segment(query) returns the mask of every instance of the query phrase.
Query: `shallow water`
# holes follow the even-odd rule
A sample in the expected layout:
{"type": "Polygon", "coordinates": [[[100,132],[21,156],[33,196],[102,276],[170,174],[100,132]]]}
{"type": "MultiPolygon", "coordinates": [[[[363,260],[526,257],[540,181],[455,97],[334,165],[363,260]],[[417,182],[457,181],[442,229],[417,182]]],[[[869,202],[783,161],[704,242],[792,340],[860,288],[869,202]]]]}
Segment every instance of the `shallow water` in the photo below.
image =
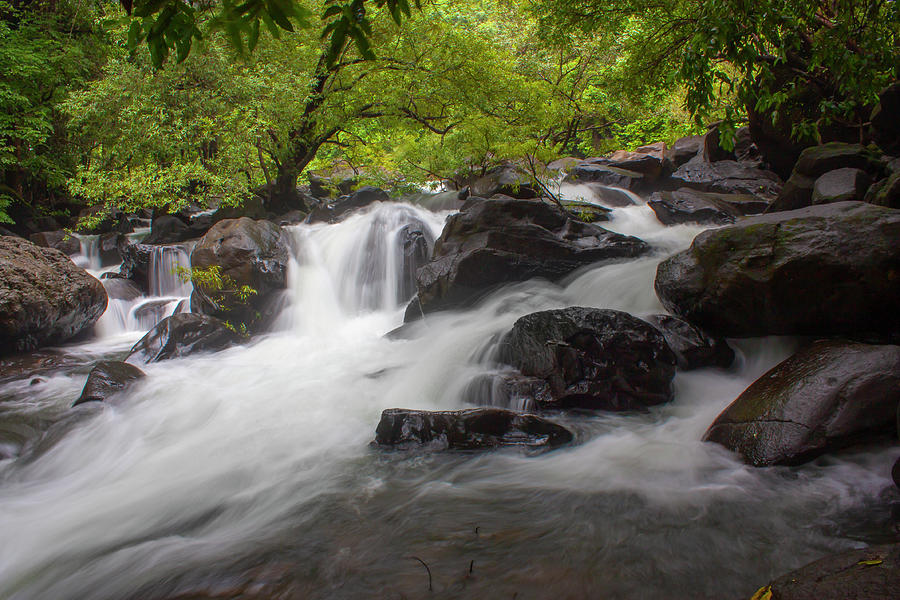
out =
{"type": "Polygon", "coordinates": [[[501,289],[469,311],[430,316],[416,339],[392,341],[381,336],[401,323],[406,298],[398,296],[395,235],[404,224],[417,222],[437,236],[447,214],[385,203],[336,225],[299,226],[289,230],[296,252],[278,331],[225,352],[147,365],[147,377],[116,405],[87,404],[71,410],[93,360],[101,356],[121,357],[141,333],[123,330],[65,350],[81,365],[31,383],[31,377],[0,386],[0,424],[18,431],[8,448],[19,456],[0,461],[0,598],[168,598],[177,596],[323,598],[745,598],[774,576],[831,552],[892,538],[889,509],[899,498],[888,477],[898,449],[863,449],[796,468],[751,469],[721,447],[698,441],[710,423],[751,381],[791,353],[797,342],[791,339],[745,340],[735,344],[739,357],[731,370],[709,369],[676,375],[676,401],[643,414],[553,415],[576,432],[575,445],[541,455],[513,449],[481,454],[384,452],[368,446],[383,408],[460,409],[470,380],[497,367],[488,362],[490,343],[527,312],[570,305],[614,308],[642,315],[662,310],[652,288],[656,265],[665,255],[688,245],[700,227],[661,227],[643,204],[616,210],[610,229],[641,236],[659,251],[652,257],[587,269],[558,284],[535,280],[501,289]]]}

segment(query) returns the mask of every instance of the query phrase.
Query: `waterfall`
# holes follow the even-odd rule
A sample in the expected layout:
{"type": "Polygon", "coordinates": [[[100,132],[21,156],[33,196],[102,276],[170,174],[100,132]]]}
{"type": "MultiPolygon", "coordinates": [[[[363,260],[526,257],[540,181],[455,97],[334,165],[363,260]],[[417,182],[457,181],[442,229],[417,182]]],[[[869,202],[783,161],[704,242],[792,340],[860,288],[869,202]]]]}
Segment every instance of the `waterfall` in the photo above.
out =
{"type": "Polygon", "coordinates": [[[149,273],[149,295],[153,297],[176,297],[180,298],[189,296],[192,290],[191,281],[185,281],[179,268],[190,271],[190,250],[193,246],[181,245],[162,245],[153,247],[151,257],[149,273]]]}
{"type": "MultiPolygon", "coordinates": [[[[438,235],[448,214],[387,202],[358,212],[337,224],[301,225],[287,229],[294,248],[279,329],[225,351],[142,365],[147,376],[111,404],[90,403],[70,409],[97,358],[120,358],[128,346],[115,336],[60,350],[78,366],[34,379],[28,377],[0,385],[0,597],[12,600],[165,600],[190,597],[419,598],[595,597],[634,600],[677,597],[746,598],[773,576],[832,551],[884,539],[890,468],[899,450],[860,450],[795,468],[753,469],[719,446],[700,441],[708,424],[749,384],[792,352],[795,340],[771,338],[735,342],[739,359],[730,370],[702,369],[675,375],[675,400],[641,414],[550,414],[577,434],[574,445],[536,456],[513,449],[482,453],[386,452],[369,447],[382,410],[393,407],[451,411],[508,394],[492,377],[505,368],[491,362],[494,344],[520,317],[534,311],[575,305],[617,309],[640,315],[663,310],[652,288],[657,264],[670,252],[687,247],[702,225],[661,226],[642,202],[615,208],[604,227],[642,236],[657,250],[653,255],[582,270],[560,282],[528,281],[502,287],[469,309],[429,315],[413,338],[393,341],[382,334],[400,325],[409,289],[409,270],[420,258],[421,246],[438,235]],[[420,561],[428,564],[434,591],[420,561]],[[859,514],[877,515],[860,524],[859,514]]],[[[112,302],[104,319],[120,319],[119,330],[146,327],[190,292],[169,278],[168,266],[187,256],[174,249],[158,251],[157,296],[112,302]]],[[[510,396],[509,406],[526,408],[522,397],[510,396]]]]}

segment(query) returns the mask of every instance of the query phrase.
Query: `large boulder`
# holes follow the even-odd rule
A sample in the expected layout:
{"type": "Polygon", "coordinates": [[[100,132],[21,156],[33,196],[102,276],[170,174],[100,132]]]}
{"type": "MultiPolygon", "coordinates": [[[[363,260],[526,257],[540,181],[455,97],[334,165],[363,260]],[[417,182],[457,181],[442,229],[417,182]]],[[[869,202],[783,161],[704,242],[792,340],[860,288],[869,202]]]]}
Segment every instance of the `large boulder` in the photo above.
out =
{"type": "Polygon", "coordinates": [[[676,170],[683,165],[700,154],[704,147],[704,135],[695,135],[677,139],[666,151],[665,158],[671,169],[676,170]]]}
{"type": "Polygon", "coordinates": [[[182,219],[174,215],[162,215],[154,219],[152,223],[150,235],[144,241],[145,244],[168,244],[181,242],[198,236],[182,219]]]}
{"type": "Polygon", "coordinates": [[[64,230],[57,230],[34,233],[30,235],[30,241],[39,246],[58,249],[68,255],[74,255],[80,253],[81,249],[81,244],[77,237],[68,233],[64,230]]]}
{"type": "Polygon", "coordinates": [[[840,169],[857,169],[873,174],[881,172],[883,167],[877,154],[862,145],[839,142],[832,142],[807,148],[799,156],[790,177],[768,210],[770,212],[793,210],[812,205],[817,180],[827,173],[840,169]]]}
{"type": "Polygon", "coordinates": [[[313,208],[305,219],[307,223],[327,222],[332,223],[336,222],[354,210],[368,206],[376,202],[385,202],[390,199],[389,194],[382,189],[372,186],[363,186],[351,194],[342,196],[330,204],[326,204],[313,208]]]}
{"type": "Polygon", "coordinates": [[[287,240],[280,227],[271,222],[244,218],[219,221],[198,241],[191,254],[191,270],[208,272],[212,268],[218,268],[218,280],[196,281],[191,301],[192,311],[217,317],[236,326],[243,325],[254,331],[262,329],[269,323],[275,309],[275,297],[286,285],[286,275],[290,254],[287,240]]]}
{"type": "MultiPolygon", "coordinates": [[[[699,223],[720,224],[733,223],[741,213],[730,203],[724,200],[728,195],[702,192],[688,188],[682,188],[675,191],[664,191],[655,193],[650,197],[648,204],[655,214],[660,222],[666,225],[673,225],[683,223],[699,223]]],[[[745,197],[754,200],[752,196],[745,197]]]]}
{"type": "Polygon", "coordinates": [[[201,352],[212,352],[221,350],[242,342],[242,337],[220,320],[210,316],[191,313],[182,313],[163,319],[132,347],[126,361],[132,363],[148,363],[195,354],[201,352]]]}
{"type": "Polygon", "coordinates": [[[723,338],[711,336],[700,328],[678,317],[672,315],[658,314],[649,316],[644,319],[658,329],[663,335],[666,342],[675,354],[679,369],[690,370],[706,367],[716,367],[727,368],[734,362],[735,353],[723,338]]]}
{"type": "Polygon", "coordinates": [[[895,209],[900,208],[900,171],[894,173],[887,178],[872,185],[866,195],[865,201],[876,205],[889,207],[895,209]]]}
{"type": "Polygon", "coordinates": [[[887,544],[849,551],[823,558],[783,575],[757,592],[754,598],[766,598],[770,600],[890,600],[896,598],[900,585],[900,544],[887,544]]]}
{"type": "Polygon", "coordinates": [[[492,169],[471,183],[470,190],[472,195],[487,198],[498,194],[516,198],[534,198],[539,195],[533,183],[532,177],[516,165],[506,164],[492,169]]]}
{"type": "Polygon", "coordinates": [[[871,181],[870,177],[864,170],[853,168],[842,168],[825,173],[814,182],[811,204],[823,204],[842,201],[863,201],[871,181]]]}
{"type": "Polygon", "coordinates": [[[775,173],[758,168],[755,163],[741,162],[730,160],[721,160],[714,162],[707,162],[702,156],[698,155],[681,166],[663,182],[667,189],[690,188],[707,192],[749,195],[765,201],[772,201],[778,196],[782,186],[781,180],[775,173]]]}
{"type": "Polygon", "coordinates": [[[0,354],[31,350],[42,346],[61,343],[73,337],[94,324],[107,308],[107,295],[100,281],[79,268],[61,251],[50,248],[42,248],[22,238],[2,236],[0,240],[0,354]]]}
{"type": "Polygon", "coordinates": [[[100,280],[104,287],[110,300],[119,300],[132,301],[137,299],[142,295],[141,291],[133,281],[122,278],[108,278],[100,280]]]}
{"type": "Polygon", "coordinates": [[[73,407],[86,402],[96,401],[105,402],[115,395],[123,391],[134,382],[145,377],[144,372],[134,365],[119,361],[99,361],[92,369],[79,397],[73,404],[73,407]]]}
{"type": "Polygon", "coordinates": [[[897,413],[900,402],[900,345],[872,345],[835,340],[821,340],[808,346],[774,367],[756,381],[719,415],[704,436],[704,440],[718,443],[740,454],[745,461],[756,466],[801,464],[822,454],[887,433],[895,438],[897,434],[897,413]]]}
{"type": "Polygon", "coordinates": [[[435,244],[432,261],[417,271],[417,287],[422,310],[426,313],[470,304],[499,285],[538,277],[557,280],[581,267],[608,260],[637,257],[649,252],[649,246],[641,240],[608,231],[598,226],[577,220],[553,205],[539,201],[500,197],[490,200],[471,198],[462,211],[449,218],[440,237],[435,244]]]}
{"type": "Polygon", "coordinates": [[[598,159],[598,162],[584,162],[572,168],[564,180],[568,183],[598,183],[603,185],[617,187],[634,191],[646,189],[649,183],[643,174],[639,172],[617,167],[611,165],[609,159],[598,159]]]}
{"type": "Polygon", "coordinates": [[[562,426],[540,417],[496,408],[479,408],[459,411],[426,411],[402,409],[388,409],[383,412],[376,430],[375,443],[382,446],[405,448],[427,446],[433,449],[474,450],[486,449],[502,446],[523,446],[531,448],[553,448],[572,441],[573,434],[562,426]]]}
{"type": "Polygon", "coordinates": [[[149,293],[151,264],[154,251],[154,246],[148,244],[130,243],[123,243],[119,246],[122,262],[117,277],[124,279],[130,280],[145,294],[149,293]]]}
{"type": "Polygon", "coordinates": [[[515,367],[525,376],[543,380],[548,384],[549,398],[537,402],[541,408],[577,408],[620,411],[641,409],[672,400],[672,382],[675,372],[676,358],[660,331],[645,321],[620,311],[575,307],[533,313],[520,318],[500,342],[497,360],[515,367]]]}
{"type": "Polygon", "coordinates": [[[889,338],[900,335],[900,254],[900,211],[854,202],[842,202],[747,218],[735,225],[698,234],[690,248],[665,260],[658,267],[655,283],[657,295],[668,310],[718,335],[741,337],[772,335],[864,335],[889,338]]]}

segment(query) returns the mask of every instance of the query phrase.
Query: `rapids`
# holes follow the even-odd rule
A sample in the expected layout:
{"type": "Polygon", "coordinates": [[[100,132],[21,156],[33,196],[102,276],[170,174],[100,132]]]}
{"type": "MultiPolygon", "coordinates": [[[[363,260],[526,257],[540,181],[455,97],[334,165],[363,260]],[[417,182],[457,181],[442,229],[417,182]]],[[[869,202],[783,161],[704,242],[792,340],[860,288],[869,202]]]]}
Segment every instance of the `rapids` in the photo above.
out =
{"type": "Polygon", "coordinates": [[[71,410],[92,362],[100,357],[120,358],[151,324],[127,316],[150,300],[171,299],[155,321],[191,292],[162,267],[155,296],[108,308],[95,339],[63,349],[73,365],[46,376],[9,381],[0,386],[0,598],[10,599],[299,598],[746,598],[773,577],[828,553],[882,541],[890,534],[890,504],[898,498],[887,477],[897,449],[852,451],[796,468],[753,469],[719,446],[698,441],[715,416],[760,374],[790,354],[797,341],[769,338],[734,342],[739,358],[730,370],[707,369],[676,375],[676,400],[646,413],[553,416],[576,433],[575,445],[535,456],[514,449],[477,454],[384,452],[368,446],[384,408],[458,409],[473,378],[498,368],[490,362],[492,344],[518,317],[536,310],[573,305],[615,308],[641,316],[662,310],[652,288],[657,263],[667,255],[688,245],[700,226],[662,227],[645,204],[615,210],[609,228],[643,238],[658,250],[652,257],[586,269],[557,284],[534,280],[502,288],[471,310],[430,316],[411,340],[390,340],[382,336],[401,324],[406,301],[400,281],[398,237],[404,225],[416,223],[437,237],[447,214],[394,203],[378,204],[335,225],[303,225],[287,228],[295,249],[282,313],[274,332],[220,353],[146,365],[147,378],[116,406],[91,403],[71,410]]]}

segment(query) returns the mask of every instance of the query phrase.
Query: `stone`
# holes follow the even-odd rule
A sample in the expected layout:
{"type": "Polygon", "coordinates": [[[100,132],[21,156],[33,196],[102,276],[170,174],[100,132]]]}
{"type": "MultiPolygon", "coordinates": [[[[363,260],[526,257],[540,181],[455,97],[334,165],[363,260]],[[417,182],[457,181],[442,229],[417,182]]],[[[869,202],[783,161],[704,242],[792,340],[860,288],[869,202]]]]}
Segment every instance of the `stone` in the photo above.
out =
{"type": "Polygon", "coordinates": [[[826,173],[819,177],[815,182],[811,199],[813,205],[844,201],[862,201],[871,182],[869,175],[864,170],[853,168],[841,168],[826,173]]]}
{"type": "Polygon", "coordinates": [[[191,355],[203,352],[219,351],[240,343],[242,339],[240,335],[230,329],[220,320],[210,316],[191,313],[183,313],[164,318],[132,347],[126,361],[130,363],[148,363],[191,355]]]}
{"type": "Polygon", "coordinates": [[[654,193],[647,203],[656,215],[659,221],[665,225],[672,225],[684,223],[699,223],[720,224],[733,223],[740,214],[732,205],[721,200],[722,194],[711,194],[687,188],[681,188],[675,191],[665,191],[654,193]]]}
{"type": "Polygon", "coordinates": [[[489,198],[496,195],[503,195],[515,198],[535,198],[539,196],[530,175],[517,166],[510,164],[505,164],[489,170],[486,174],[473,181],[470,187],[471,195],[480,197],[489,198]]]}
{"type": "Polygon", "coordinates": [[[34,233],[30,235],[30,241],[38,246],[58,249],[69,256],[81,253],[81,244],[77,237],[63,230],[50,231],[34,233]]]}
{"type": "Polygon", "coordinates": [[[497,359],[518,369],[523,375],[545,380],[549,384],[550,399],[538,401],[539,408],[583,409],[616,411],[639,410],[669,401],[673,398],[672,382],[675,372],[676,358],[660,331],[645,321],[621,311],[576,307],[532,313],[520,318],[500,342],[497,359]]]}
{"type": "Polygon", "coordinates": [[[694,135],[677,139],[666,151],[665,156],[666,161],[670,164],[670,168],[674,171],[695,157],[702,151],[704,144],[704,135],[694,135]]]}
{"type": "Polygon", "coordinates": [[[830,555],[799,568],[776,579],[759,592],[771,594],[770,600],[890,600],[897,597],[897,591],[900,587],[900,544],[887,544],[830,555]]]}
{"type": "Polygon", "coordinates": [[[73,403],[73,407],[86,402],[96,401],[105,402],[131,385],[135,381],[145,377],[144,372],[134,365],[118,361],[99,361],[91,370],[84,387],[78,399],[73,403]]]}
{"type": "Polygon", "coordinates": [[[78,267],[61,251],[50,248],[43,248],[21,238],[2,236],[0,240],[0,354],[29,351],[42,346],[63,343],[92,326],[106,310],[107,294],[100,281],[78,267]]]}
{"type": "Polygon", "coordinates": [[[269,221],[242,218],[233,220],[229,219],[218,222],[197,242],[191,254],[191,269],[207,270],[213,267],[219,267],[222,286],[195,284],[191,302],[192,311],[213,316],[230,322],[237,327],[243,325],[251,331],[260,331],[270,323],[276,309],[276,298],[286,285],[287,266],[290,259],[288,242],[280,227],[269,221]],[[255,291],[242,299],[241,290],[247,285],[255,291]]]}
{"type": "Polygon", "coordinates": [[[196,237],[195,232],[183,221],[179,217],[172,215],[163,215],[154,219],[151,226],[151,234],[142,242],[145,244],[168,244],[181,242],[196,237]]]}
{"type": "Polygon", "coordinates": [[[697,156],[681,166],[662,183],[666,189],[691,188],[701,191],[718,193],[751,195],[766,201],[772,201],[777,197],[782,188],[781,180],[776,174],[759,168],[753,163],[743,163],[732,160],[722,160],[715,162],[706,162],[701,156],[697,156]]]}
{"type": "Polygon", "coordinates": [[[571,183],[586,183],[593,182],[634,191],[645,187],[645,177],[641,173],[604,164],[593,164],[585,162],[574,167],[566,177],[564,181],[571,183]]]}
{"type": "Polygon", "coordinates": [[[698,327],[678,317],[672,315],[658,314],[649,316],[644,319],[658,329],[663,335],[666,342],[675,354],[678,367],[683,370],[691,370],[706,367],[714,367],[727,368],[733,363],[735,356],[734,352],[723,338],[712,336],[698,327]]]}
{"type": "Polygon", "coordinates": [[[478,408],[458,411],[427,411],[403,409],[388,409],[383,412],[376,430],[375,444],[403,449],[421,447],[440,450],[480,450],[506,446],[522,446],[533,449],[551,449],[570,442],[575,438],[567,429],[542,417],[495,408],[478,408]]]}
{"type": "Polygon", "coordinates": [[[106,278],[101,280],[104,287],[110,300],[121,300],[132,301],[138,298],[142,295],[141,291],[135,283],[127,279],[119,278],[106,278]]]}
{"type": "Polygon", "coordinates": [[[432,261],[418,270],[416,276],[419,302],[424,313],[470,305],[500,285],[539,277],[555,281],[584,266],[622,258],[633,258],[649,253],[649,246],[641,240],[608,231],[596,225],[575,220],[554,205],[539,201],[500,197],[489,200],[471,197],[462,211],[449,217],[441,235],[435,243],[432,261]]]}
{"type": "Polygon", "coordinates": [[[900,402],[900,345],[873,345],[837,340],[822,340],[813,343],[774,367],[758,379],[718,416],[704,436],[704,440],[718,443],[740,454],[745,461],[755,466],[802,464],[820,455],[886,435],[897,437],[897,413],[900,402]]]}
{"type": "Polygon", "coordinates": [[[733,150],[726,150],[722,145],[720,139],[720,121],[710,126],[709,130],[703,137],[703,158],[709,162],[715,162],[725,160],[735,161],[736,157],[733,150]]]}
{"type": "Polygon", "coordinates": [[[118,277],[133,281],[141,291],[146,295],[149,291],[151,262],[154,250],[153,246],[145,244],[129,243],[124,243],[119,246],[119,250],[122,258],[122,263],[120,267],[118,277]]]}
{"type": "Polygon", "coordinates": [[[866,196],[865,201],[876,205],[888,207],[896,209],[900,208],[900,171],[894,173],[887,178],[871,186],[866,196]]]}
{"type": "Polygon", "coordinates": [[[717,335],[729,337],[750,337],[770,335],[847,335],[889,339],[900,336],[900,276],[900,212],[859,202],[841,202],[751,217],[731,226],[700,233],[688,249],[663,261],[658,267],[655,283],[656,293],[667,310],[717,335]]]}

